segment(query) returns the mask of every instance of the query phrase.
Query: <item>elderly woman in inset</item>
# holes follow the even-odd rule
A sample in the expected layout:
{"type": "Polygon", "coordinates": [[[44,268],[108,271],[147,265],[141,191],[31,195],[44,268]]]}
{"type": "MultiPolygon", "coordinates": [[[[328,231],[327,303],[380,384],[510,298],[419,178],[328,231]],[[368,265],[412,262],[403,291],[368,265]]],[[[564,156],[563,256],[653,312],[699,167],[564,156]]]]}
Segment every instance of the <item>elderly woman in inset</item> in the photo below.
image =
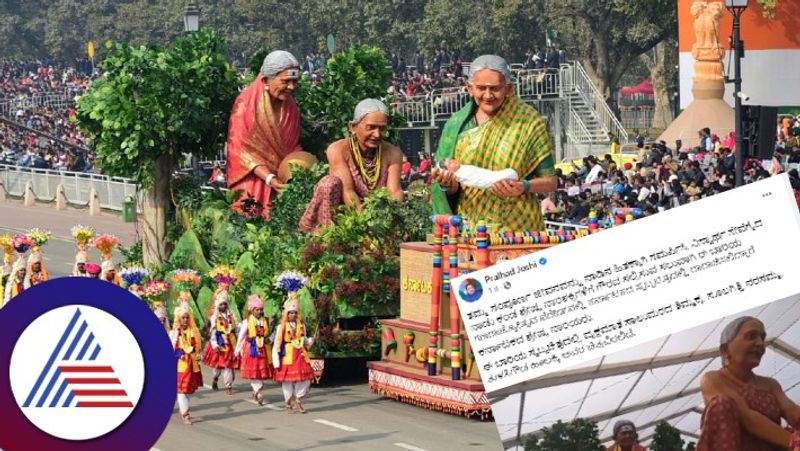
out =
{"type": "Polygon", "coordinates": [[[493,55],[482,55],[471,64],[468,91],[473,100],[450,118],[445,125],[436,156],[438,164],[453,159],[462,166],[467,165],[491,171],[495,174],[510,168],[519,177],[502,177],[493,181],[488,189],[472,184],[465,184],[448,165],[433,170],[433,209],[435,214],[456,214],[468,217],[474,222],[484,220],[502,231],[544,230],[544,225],[536,193],[554,192],[557,187],[551,141],[546,124],[535,110],[516,97],[510,67],[503,58],[493,55]]]}
{"type": "Polygon", "coordinates": [[[621,420],[616,422],[613,428],[614,442],[613,444],[606,448],[606,451],[647,451],[647,449],[638,444],[638,435],[634,423],[628,420],[621,420]]]}
{"type": "Polygon", "coordinates": [[[701,380],[701,389],[706,407],[703,416],[701,437],[697,449],[701,451],[757,451],[800,450],[800,432],[792,433],[781,427],[782,418],[795,429],[800,425],[800,406],[789,400],[776,380],[754,374],[753,369],[758,367],[765,352],[766,333],[763,323],[756,318],[745,316],[736,319],[726,326],[720,337],[720,350],[724,368],[706,373],[701,380]]]}
{"type": "MultiPolygon", "coordinates": [[[[227,146],[227,184],[232,191],[240,190],[257,202],[261,208],[260,214],[268,218],[271,202],[284,187],[283,183],[275,176],[283,159],[292,152],[300,150],[300,113],[292,95],[297,86],[299,75],[299,62],[290,52],[276,50],[266,56],[259,74],[255,81],[243,91],[235,101],[230,119],[227,146]]],[[[233,208],[241,211],[242,205],[238,202],[233,208]]]]}
{"type": "Polygon", "coordinates": [[[330,166],[330,175],[323,177],[317,185],[313,196],[300,222],[300,229],[307,232],[316,232],[320,227],[331,224],[334,209],[342,204],[358,208],[366,197],[379,188],[386,187],[390,195],[399,200],[403,200],[404,196],[401,184],[401,172],[403,161],[402,150],[384,140],[388,129],[389,115],[386,105],[378,99],[364,99],[356,106],[353,120],[350,125],[351,136],[332,143],[325,152],[330,166]]]}

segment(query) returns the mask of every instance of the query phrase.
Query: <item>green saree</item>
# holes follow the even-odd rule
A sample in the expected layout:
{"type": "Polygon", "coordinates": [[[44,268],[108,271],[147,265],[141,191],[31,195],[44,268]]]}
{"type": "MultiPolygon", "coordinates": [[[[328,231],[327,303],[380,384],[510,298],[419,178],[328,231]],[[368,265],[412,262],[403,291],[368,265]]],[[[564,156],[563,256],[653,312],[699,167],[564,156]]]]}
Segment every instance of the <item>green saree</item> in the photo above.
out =
{"type": "MultiPolygon", "coordinates": [[[[474,119],[476,104],[471,102],[451,117],[445,125],[436,156],[436,163],[446,159],[456,159],[462,164],[472,165],[492,170],[513,169],[525,179],[555,176],[552,146],[545,122],[535,110],[515,97],[506,99],[498,114],[478,127],[474,119]]],[[[466,217],[475,224],[480,220],[486,221],[495,231],[536,231],[545,229],[536,193],[513,197],[501,197],[488,190],[463,187],[454,195],[447,195],[444,188],[434,182],[432,190],[433,214],[457,214],[466,217]]]]}

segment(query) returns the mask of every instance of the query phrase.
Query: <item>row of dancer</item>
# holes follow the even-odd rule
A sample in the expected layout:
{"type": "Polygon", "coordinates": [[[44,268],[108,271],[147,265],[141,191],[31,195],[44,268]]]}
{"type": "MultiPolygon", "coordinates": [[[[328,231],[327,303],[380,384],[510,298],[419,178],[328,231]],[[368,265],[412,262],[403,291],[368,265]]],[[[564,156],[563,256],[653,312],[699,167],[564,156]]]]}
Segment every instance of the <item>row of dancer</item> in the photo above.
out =
{"type": "Polygon", "coordinates": [[[218,390],[220,377],[228,394],[232,395],[235,370],[239,369],[241,377],[250,381],[253,399],[261,406],[265,402],[262,393],[264,382],[271,379],[281,384],[287,413],[306,413],[301,401],[308,392],[315,373],[311,367],[308,349],[313,343],[300,314],[296,291],[291,291],[284,304],[282,317],[273,334],[269,334],[270,328],[269,319],[265,317],[263,301],[256,295],[251,295],[248,300],[248,317],[237,327],[236,320],[229,306],[227,291],[221,291],[215,297],[215,305],[209,321],[210,328],[208,340],[201,355],[201,339],[191,325],[190,312],[186,306],[179,306],[175,311],[175,324],[170,335],[178,361],[178,403],[184,424],[192,424],[189,408],[189,398],[203,383],[200,366],[201,362],[213,370],[212,389],[218,390]]]}

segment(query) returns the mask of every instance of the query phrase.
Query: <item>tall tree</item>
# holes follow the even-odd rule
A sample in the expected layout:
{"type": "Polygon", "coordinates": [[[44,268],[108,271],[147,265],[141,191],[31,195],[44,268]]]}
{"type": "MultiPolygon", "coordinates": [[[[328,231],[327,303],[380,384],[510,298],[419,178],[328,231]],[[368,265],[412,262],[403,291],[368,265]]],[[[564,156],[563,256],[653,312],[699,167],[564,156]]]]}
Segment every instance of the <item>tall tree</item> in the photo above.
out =
{"type": "Polygon", "coordinates": [[[680,431],[665,421],[660,421],[656,426],[652,442],[650,446],[652,451],[683,451],[684,440],[681,438],[680,431]]]}
{"type": "Polygon", "coordinates": [[[223,40],[214,32],[200,31],[179,39],[167,50],[156,47],[134,47],[122,44],[109,45],[110,54],[103,62],[108,75],[92,84],[88,92],[79,99],[76,121],[95,149],[98,164],[107,175],[132,177],[145,189],[143,253],[146,264],[162,264],[168,256],[166,233],[166,218],[171,205],[170,178],[180,158],[186,153],[209,157],[214,156],[224,146],[228,117],[239,86],[236,73],[224,59],[223,40]]]}
{"type": "Polygon", "coordinates": [[[678,73],[677,69],[678,57],[677,40],[663,40],[656,45],[652,57],[649,52],[639,56],[650,72],[654,93],[654,115],[651,128],[666,129],[673,119],[673,112],[671,106],[671,92],[676,89],[678,73]]]}
{"type": "Polygon", "coordinates": [[[585,0],[545,0],[545,14],[550,18],[550,24],[558,34],[558,44],[566,48],[569,58],[579,60],[595,83],[607,99],[611,97],[624,73],[634,60],[663,40],[677,36],[677,2],[673,0],[607,0],[603,1],[585,0]]]}
{"type": "Polygon", "coordinates": [[[577,419],[567,423],[559,421],[548,428],[544,428],[542,432],[538,437],[530,436],[525,443],[525,451],[573,451],[577,450],[586,451],[602,451],[603,448],[598,437],[599,433],[596,423],[582,419],[577,419]]]}

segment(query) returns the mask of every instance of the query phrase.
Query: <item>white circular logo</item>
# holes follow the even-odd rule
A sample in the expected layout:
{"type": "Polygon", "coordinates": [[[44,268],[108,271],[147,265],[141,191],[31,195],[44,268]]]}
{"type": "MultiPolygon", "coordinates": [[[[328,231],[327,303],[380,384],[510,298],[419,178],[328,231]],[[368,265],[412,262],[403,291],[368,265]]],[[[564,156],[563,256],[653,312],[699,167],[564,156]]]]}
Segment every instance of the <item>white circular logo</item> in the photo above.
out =
{"type": "Polygon", "coordinates": [[[105,311],[86,305],[69,305],[52,310],[40,316],[28,326],[20,336],[12,353],[9,371],[12,392],[23,413],[34,425],[47,434],[67,440],[84,440],[96,438],[115,430],[131,415],[141,397],[144,381],[144,360],[136,339],[123,323],[105,311]]]}

